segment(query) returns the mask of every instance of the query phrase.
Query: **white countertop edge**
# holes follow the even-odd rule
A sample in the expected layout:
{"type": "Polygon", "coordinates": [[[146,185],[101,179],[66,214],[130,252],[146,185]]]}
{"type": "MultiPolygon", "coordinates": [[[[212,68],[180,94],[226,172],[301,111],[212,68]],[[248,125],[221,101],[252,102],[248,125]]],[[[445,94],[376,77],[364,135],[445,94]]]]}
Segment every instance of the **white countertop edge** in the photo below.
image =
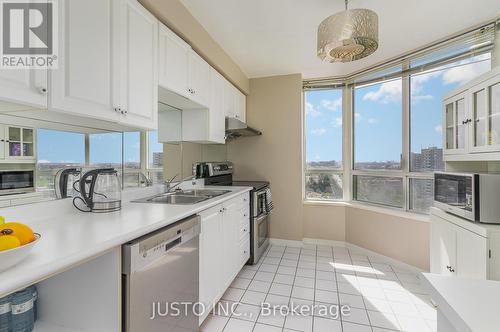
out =
{"type": "Polygon", "coordinates": [[[454,327],[457,331],[464,332],[473,332],[462,318],[450,305],[439,291],[435,287],[431,280],[433,275],[426,273],[422,273],[424,277],[423,280],[426,287],[430,290],[430,294],[433,301],[448,320],[454,327]]]}
{"type": "MultiPolygon", "coordinates": [[[[145,226],[138,228],[134,231],[118,235],[111,240],[91,244],[77,253],[70,254],[66,257],[58,258],[50,263],[28,271],[23,266],[23,260],[17,265],[7,270],[0,273],[0,298],[13,292],[51,277],[55,275],[68,270],[73,267],[97,257],[123,244],[190,216],[217,205],[246,192],[252,191],[252,187],[217,187],[217,189],[224,190],[231,190],[231,192],[193,205],[185,205],[185,207],[194,207],[173,216],[168,219],[161,220],[145,226]]],[[[155,205],[159,205],[154,203],[136,203],[126,202],[123,204],[140,204],[141,207],[148,204],[155,205]]],[[[168,204],[160,204],[168,207],[168,204]]],[[[37,250],[35,245],[33,250],[37,250]]]]}
{"type": "Polygon", "coordinates": [[[424,285],[428,287],[431,297],[441,312],[458,332],[491,332],[498,331],[498,326],[500,326],[500,316],[496,313],[500,312],[500,303],[497,301],[500,296],[500,282],[491,280],[471,279],[427,273],[423,273],[424,285]]]}

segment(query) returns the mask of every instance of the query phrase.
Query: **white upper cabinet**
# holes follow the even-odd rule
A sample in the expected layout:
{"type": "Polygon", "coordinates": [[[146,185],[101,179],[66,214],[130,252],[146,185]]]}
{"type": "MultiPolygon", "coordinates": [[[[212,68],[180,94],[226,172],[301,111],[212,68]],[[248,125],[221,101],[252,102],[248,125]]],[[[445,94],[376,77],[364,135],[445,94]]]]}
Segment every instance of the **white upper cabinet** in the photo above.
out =
{"type": "Polygon", "coordinates": [[[119,107],[119,87],[118,68],[112,67],[117,64],[118,52],[118,39],[113,35],[115,28],[113,26],[112,13],[119,8],[118,1],[108,0],[74,0],[58,2],[59,10],[59,67],[51,71],[50,108],[59,111],[74,113],[104,120],[116,121],[118,116],[115,110],[119,107]]]}
{"type": "Polygon", "coordinates": [[[123,0],[122,4],[124,12],[121,16],[121,39],[120,83],[120,122],[132,126],[137,126],[142,128],[157,129],[158,103],[158,82],[157,65],[158,43],[158,21],[154,16],[135,0],[123,0]]]}
{"type": "Polygon", "coordinates": [[[159,85],[164,88],[186,97],[190,97],[189,88],[189,66],[191,47],[175,34],[162,24],[159,24],[159,85]]]}
{"type": "Polygon", "coordinates": [[[177,100],[175,96],[169,95],[166,97],[171,99],[163,101],[183,109],[194,109],[202,107],[208,108],[210,91],[209,83],[210,77],[210,65],[191,49],[190,45],[185,42],[179,37],[165,26],[160,24],[159,33],[159,85],[163,88],[187,98],[194,103],[191,104],[177,100]]]}
{"type": "MultiPolygon", "coordinates": [[[[48,83],[47,80],[47,70],[37,69],[38,70],[20,69],[5,69],[0,71],[0,98],[3,102],[14,103],[19,103],[29,107],[40,108],[47,108],[48,83]]],[[[14,110],[19,109],[23,109],[23,107],[16,106],[14,110]]]]}
{"type": "Polygon", "coordinates": [[[243,122],[246,122],[246,96],[242,93],[233,85],[230,82],[226,81],[224,102],[225,116],[231,118],[235,118],[243,122]]]}
{"type": "Polygon", "coordinates": [[[246,96],[238,90],[237,89],[236,102],[236,118],[240,120],[241,121],[246,123],[246,96]]]}
{"type": "Polygon", "coordinates": [[[476,79],[451,93],[443,101],[443,133],[445,160],[451,161],[456,160],[497,160],[500,154],[500,69],[496,69],[476,79]]]}
{"type": "Polygon", "coordinates": [[[121,123],[144,129],[157,129],[157,20],[135,0],[73,0],[59,2],[59,21],[61,25],[59,31],[59,68],[51,71],[49,109],[91,118],[121,123]]]}
{"type": "Polygon", "coordinates": [[[209,135],[210,141],[217,143],[225,144],[225,124],[224,101],[224,93],[225,79],[214,69],[210,67],[210,86],[209,119],[209,135]]]}
{"type": "Polygon", "coordinates": [[[209,106],[209,101],[210,89],[209,85],[210,79],[210,67],[206,61],[193,51],[189,51],[189,92],[191,96],[190,98],[197,103],[204,106],[209,106]]]}

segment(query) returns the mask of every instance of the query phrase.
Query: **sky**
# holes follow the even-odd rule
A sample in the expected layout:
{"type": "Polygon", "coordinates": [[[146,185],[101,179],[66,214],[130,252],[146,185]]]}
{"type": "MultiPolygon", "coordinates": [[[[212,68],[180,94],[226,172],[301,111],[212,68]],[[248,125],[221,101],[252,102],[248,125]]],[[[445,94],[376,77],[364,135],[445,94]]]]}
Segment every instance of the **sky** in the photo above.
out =
{"type": "MultiPolygon", "coordinates": [[[[39,163],[74,163],[85,164],[85,155],[84,134],[43,129],[37,129],[37,154],[39,163]]],[[[122,163],[122,133],[115,133],[91,134],[89,138],[90,142],[90,163],[122,163]]],[[[124,158],[124,162],[140,162],[140,132],[127,132],[123,134],[124,158]]],[[[162,151],[162,144],[158,143],[156,132],[151,132],[151,136],[150,140],[154,142],[151,147],[152,152],[162,151]]]]}
{"type": "MultiPolygon", "coordinates": [[[[355,131],[354,137],[355,151],[355,162],[392,161],[399,161],[402,149],[402,84],[401,79],[356,88],[354,93],[355,131]]],[[[442,147],[442,99],[447,93],[490,69],[490,60],[476,62],[490,57],[479,56],[470,61],[475,63],[466,64],[462,62],[449,65],[440,69],[412,76],[410,84],[411,88],[411,104],[410,108],[411,128],[411,152],[420,152],[421,148],[433,146],[442,147]]],[[[341,90],[317,90],[305,92],[305,102],[306,162],[335,160],[340,162],[342,157],[342,103],[341,90]]]]}

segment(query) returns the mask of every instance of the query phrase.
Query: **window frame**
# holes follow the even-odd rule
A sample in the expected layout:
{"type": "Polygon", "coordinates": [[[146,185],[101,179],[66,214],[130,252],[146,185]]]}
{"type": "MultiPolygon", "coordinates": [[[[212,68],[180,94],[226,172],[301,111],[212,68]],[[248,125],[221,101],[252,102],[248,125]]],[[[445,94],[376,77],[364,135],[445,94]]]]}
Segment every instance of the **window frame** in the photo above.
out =
{"type": "MultiPolygon", "coordinates": [[[[322,88],[336,88],[343,83],[342,104],[342,138],[343,160],[341,169],[323,170],[317,173],[326,172],[332,174],[343,173],[343,199],[310,199],[306,198],[305,181],[307,172],[305,119],[306,103],[306,91],[313,90],[312,86],[304,87],[302,98],[302,157],[303,161],[302,170],[302,191],[303,203],[335,203],[342,202],[353,203],[396,211],[407,212],[417,215],[427,215],[428,212],[411,209],[411,197],[410,193],[411,179],[434,180],[434,171],[427,170],[423,171],[412,171],[410,158],[411,152],[411,77],[413,73],[411,69],[411,58],[406,58],[401,65],[402,71],[400,75],[402,83],[402,153],[400,170],[388,170],[384,169],[376,170],[354,169],[354,145],[355,139],[354,135],[355,125],[353,118],[355,109],[354,94],[355,85],[352,77],[340,81],[336,81],[322,88]],[[355,191],[354,177],[359,176],[394,177],[402,179],[403,207],[399,208],[381,204],[355,200],[355,191]]],[[[463,60],[465,57],[447,58],[446,63],[463,60]]],[[[379,80],[373,80],[370,82],[382,82],[388,80],[382,76],[379,80]]],[[[437,68],[443,64],[435,63],[428,69],[437,68]]],[[[479,54],[470,54],[465,58],[471,58],[479,54]]],[[[490,53],[486,50],[483,54],[490,53]]]]}
{"type": "Polygon", "coordinates": [[[345,188],[349,184],[346,173],[346,167],[345,159],[348,152],[346,148],[346,138],[345,133],[346,119],[345,108],[346,102],[345,98],[346,96],[345,92],[346,90],[345,86],[334,86],[320,89],[303,89],[302,96],[301,128],[302,146],[302,198],[303,202],[321,202],[325,203],[332,202],[344,202],[348,199],[350,191],[345,188]],[[309,170],[307,164],[306,152],[307,148],[306,135],[306,102],[307,104],[306,92],[312,90],[340,90],[342,99],[341,113],[342,119],[342,124],[340,127],[342,139],[341,147],[342,149],[342,160],[340,168],[333,168],[317,170],[309,170]],[[315,199],[307,198],[306,191],[306,173],[331,174],[341,175],[342,180],[342,189],[343,193],[342,198],[324,199],[315,199]]]}

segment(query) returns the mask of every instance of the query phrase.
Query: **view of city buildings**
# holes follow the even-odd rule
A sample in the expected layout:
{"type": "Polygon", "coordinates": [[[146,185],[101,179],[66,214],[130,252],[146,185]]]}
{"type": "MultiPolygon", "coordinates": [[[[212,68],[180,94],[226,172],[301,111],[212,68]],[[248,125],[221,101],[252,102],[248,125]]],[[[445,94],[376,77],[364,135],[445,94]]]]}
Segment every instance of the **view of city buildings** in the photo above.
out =
{"type": "MultiPolygon", "coordinates": [[[[343,199],[343,194],[342,186],[343,182],[341,170],[342,166],[341,162],[335,161],[318,161],[307,163],[306,182],[306,199],[343,199]]],[[[354,180],[356,200],[371,202],[400,208],[404,205],[403,182],[403,177],[361,176],[356,176],[354,180]]],[[[421,149],[420,153],[410,153],[410,172],[430,172],[444,170],[443,152],[442,148],[432,146],[421,149]]],[[[410,209],[426,213],[432,204],[433,188],[433,179],[410,178],[410,198],[410,209]]],[[[401,161],[386,161],[384,162],[360,162],[355,164],[355,168],[359,169],[388,170],[401,170],[401,161]]]]}

